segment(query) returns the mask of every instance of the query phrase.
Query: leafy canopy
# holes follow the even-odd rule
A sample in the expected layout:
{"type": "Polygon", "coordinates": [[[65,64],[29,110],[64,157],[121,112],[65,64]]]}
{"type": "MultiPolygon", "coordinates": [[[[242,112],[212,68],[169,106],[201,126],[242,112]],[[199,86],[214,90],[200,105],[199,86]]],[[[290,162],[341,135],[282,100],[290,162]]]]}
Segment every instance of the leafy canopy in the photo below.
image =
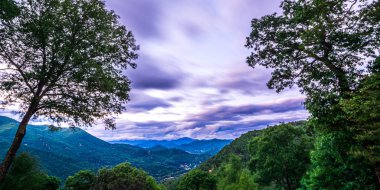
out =
{"type": "Polygon", "coordinates": [[[19,10],[17,6],[16,5],[13,0],[0,0],[0,20],[2,19],[7,20],[11,19],[19,14],[19,10]]]}
{"type": "Polygon", "coordinates": [[[66,122],[72,125],[89,126],[98,118],[105,119],[107,126],[111,128],[115,127],[112,120],[108,119],[112,113],[120,113],[124,108],[124,104],[129,100],[130,81],[123,74],[123,70],[130,66],[135,69],[136,65],[133,61],[138,57],[135,52],[138,48],[132,33],[118,22],[118,16],[112,11],[106,9],[103,0],[21,0],[16,3],[20,13],[12,19],[0,20],[0,64],[4,67],[0,71],[0,88],[2,103],[6,105],[16,104],[21,107],[20,113],[30,112],[36,116],[46,116],[54,122],[66,122]]]}
{"type": "Polygon", "coordinates": [[[68,190],[90,190],[93,186],[95,182],[96,178],[96,175],[92,172],[88,170],[82,170],[78,172],[73,176],[69,176],[66,180],[65,185],[65,189],[68,190]]]}
{"type": "Polygon", "coordinates": [[[34,190],[42,190],[40,189],[49,190],[55,190],[59,188],[60,184],[60,180],[56,177],[50,176],[43,172],[40,168],[37,162],[34,158],[29,155],[25,153],[21,153],[20,155],[16,157],[12,166],[7,176],[4,181],[0,186],[0,190],[6,190],[10,189],[15,190],[23,190],[27,189],[34,190]]]}
{"type": "Polygon", "coordinates": [[[302,180],[302,189],[308,190],[325,189],[333,189],[352,190],[357,189],[374,190],[379,188],[379,184],[376,180],[376,176],[373,168],[368,161],[363,157],[355,157],[349,154],[349,150],[356,144],[352,140],[352,134],[346,131],[340,131],[336,132],[332,132],[321,135],[316,138],[315,149],[310,153],[311,157],[311,166],[302,180]]]}
{"type": "Polygon", "coordinates": [[[208,172],[196,169],[195,169],[182,176],[179,181],[176,189],[179,190],[215,190],[217,189],[215,177],[208,172]]]}
{"type": "MultiPolygon", "coordinates": [[[[254,190],[259,189],[257,184],[255,182],[253,176],[249,170],[243,165],[242,159],[238,156],[231,154],[230,157],[229,162],[226,163],[222,165],[221,166],[216,172],[217,180],[217,189],[220,190],[254,190]]],[[[246,146],[248,146],[247,143],[246,146]]]]}
{"type": "Polygon", "coordinates": [[[314,96],[321,92],[327,92],[335,94],[341,94],[356,88],[357,80],[362,74],[360,67],[374,59],[380,46],[378,36],[379,22],[374,22],[372,17],[376,16],[375,3],[370,5],[371,1],[361,0],[356,1],[342,0],[284,0],[281,5],[283,11],[282,15],[273,14],[252,20],[252,31],[245,46],[253,50],[247,61],[251,67],[258,65],[273,69],[272,77],[268,83],[268,87],[276,89],[278,92],[295,84],[310,96],[314,96]]]}
{"type": "Polygon", "coordinates": [[[253,172],[255,177],[254,178],[255,182],[263,186],[268,186],[273,185],[281,189],[291,190],[299,187],[299,182],[306,170],[310,162],[309,159],[309,153],[312,147],[313,142],[313,138],[308,135],[307,134],[305,129],[300,127],[295,127],[290,124],[282,124],[280,125],[268,128],[262,131],[261,135],[254,137],[249,146],[252,157],[251,158],[250,168],[253,172]]]}
{"type": "Polygon", "coordinates": [[[160,190],[163,188],[157,184],[152,177],[148,175],[142,170],[133,167],[127,163],[123,163],[118,165],[111,169],[99,169],[97,177],[94,186],[93,190],[137,190],[135,189],[144,190],[160,190]]]}

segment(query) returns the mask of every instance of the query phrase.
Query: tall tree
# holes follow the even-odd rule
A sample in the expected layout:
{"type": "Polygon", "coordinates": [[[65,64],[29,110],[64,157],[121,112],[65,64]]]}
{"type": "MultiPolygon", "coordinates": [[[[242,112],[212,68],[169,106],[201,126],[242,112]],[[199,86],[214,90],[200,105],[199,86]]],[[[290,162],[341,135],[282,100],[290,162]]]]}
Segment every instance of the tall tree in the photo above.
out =
{"type": "MultiPolygon", "coordinates": [[[[319,108],[330,105],[332,101],[336,103],[339,96],[343,96],[357,87],[358,78],[362,77],[363,71],[360,66],[366,64],[374,59],[380,46],[379,33],[379,22],[374,21],[373,17],[379,17],[377,11],[378,1],[374,2],[370,0],[284,0],[281,5],[283,15],[271,14],[258,19],[253,19],[251,24],[252,30],[245,46],[253,50],[247,61],[252,68],[258,65],[273,69],[271,79],[267,84],[269,88],[275,89],[279,92],[288,87],[296,85],[308,96],[308,103],[315,101],[319,104],[319,108]]],[[[314,114],[325,114],[331,110],[317,109],[314,114]]],[[[315,108],[311,105],[307,105],[311,111],[315,108]]]]}
{"type": "MultiPolygon", "coordinates": [[[[253,50],[247,61],[251,67],[258,65],[273,69],[271,80],[267,83],[268,87],[276,89],[278,93],[283,89],[296,85],[307,95],[306,107],[311,114],[311,122],[317,127],[318,133],[317,142],[322,142],[326,139],[334,139],[334,144],[324,143],[316,148],[312,162],[313,171],[328,171],[329,167],[335,167],[340,163],[339,168],[343,168],[348,174],[352,168],[365,174],[368,167],[362,168],[354,166],[355,159],[350,157],[350,150],[353,146],[337,146],[348,142],[355,143],[355,136],[348,128],[354,123],[348,119],[348,114],[339,104],[342,99],[349,99],[353,91],[357,91],[359,83],[366,73],[364,65],[369,64],[375,60],[379,53],[380,43],[380,18],[379,14],[380,4],[379,0],[284,0],[281,5],[283,12],[282,16],[274,14],[252,20],[252,31],[245,46],[253,50]],[[334,152],[335,157],[317,156],[328,154],[325,152],[334,152]],[[332,150],[323,150],[327,148],[332,150]],[[339,160],[341,157],[344,161],[339,160]]],[[[366,185],[367,181],[359,180],[353,176],[343,176],[340,180],[341,184],[345,183],[355,184],[350,186],[352,188],[366,185]]],[[[327,172],[309,172],[316,179],[322,179],[327,172]]],[[[307,189],[334,188],[332,183],[325,183],[324,187],[319,187],[308,186],[307,189]]],[[[365,176],[366,179],[372,179],[372,176],[365,176]]],[[[336,174],[325,177],[331,178],[336,174]]]]}
{"type": "Polygon", "coordinates": [[[13,142],[7,153],[5,158],[0,167],[0,181],[3,180],[12,162],[26,132],[26,127],[31,117],[43,117],[57,123],[65,122],[73,126],[90,126],[98,119],[104,119],[107,128],[116,128],[111,115],[119,113],[124,109],[124,104],[129,100],[130,82],[127,77],[123,75],[123,70],[130,66],[136,68],[134,61],[137,58],[135,40],[131,32],[118,22],[118,16],[112,11],[107,10],[103,1],[99,0],[21,0],[16,3],[20,13],[12,19],[4,19],[0,21],[0,61],[2,68],[0,72],[0,92],[3,106],[17,105],[22,118],[13,142]]]}

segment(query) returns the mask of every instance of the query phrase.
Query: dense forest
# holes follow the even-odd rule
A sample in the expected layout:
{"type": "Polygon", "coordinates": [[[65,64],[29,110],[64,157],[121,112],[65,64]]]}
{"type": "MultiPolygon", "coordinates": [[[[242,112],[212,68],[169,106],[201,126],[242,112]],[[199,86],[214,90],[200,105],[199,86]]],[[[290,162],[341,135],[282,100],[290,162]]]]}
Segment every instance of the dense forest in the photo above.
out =
{"type": "Polygon", "coordinates": [[[282,14],[272,14],[251,20],[251,32],[246,40],[246,46],[251,52],[247,59],[248,69],[260,66],[271,70],[271,77],[267,84],[268,88],[275,90],[279,93],[288,88],[296,87],[306,96],[305,107],[310,114],[308,120],[280,124],[244,134],[225,147],[217,154],[182,176],[157,181],[147,173],[126,159],[122,163],[107,165],[97,171],[89,170],[80,170],[63,179],[48,175],[40,166],[37,159],[30,155],[19,151],[31,119],[43,116],[57,123],[66,123],[71,126],[91,126],[101,119],[109,130],[115,128],[114,114],[120,114],[129,100],[130,82],[123,74],[124,69],[136,67],[138,46],[131,32],[118,22],[118,16],[112,11],[107,10],[102,0],[24,0],[18,1],[0,0],[0,61],[8,66],[0,71],[1,107],[18,103],[22,119],[17,128],[12,142],[0,144],[8,147],[0,166],[0,189],[32,189],[125,190],[165,189],[172,190],[201,190],[312,189],[373,190],[380,189],[380,2],[375,0],[284,0],[281,4],[282,14]]]}

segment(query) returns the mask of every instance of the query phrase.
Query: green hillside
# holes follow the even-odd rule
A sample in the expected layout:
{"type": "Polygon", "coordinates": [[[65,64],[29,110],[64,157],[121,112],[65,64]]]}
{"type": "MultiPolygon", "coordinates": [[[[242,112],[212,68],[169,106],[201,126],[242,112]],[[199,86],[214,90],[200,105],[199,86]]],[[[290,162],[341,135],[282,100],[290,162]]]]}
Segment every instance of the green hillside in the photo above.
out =
{"type": "MultiPolygon", "coordinates": [[[[102,167],[111,167],[123,162],[129,162],[133,165],[146,171],[158,180],[161,180],[170,177],[177,176],[198,165],[209,157],[208,155],[202,155],[190,154],[184,151],[171,149],[149,150],[134,146],[123,144],[111,144],[97,138],[78,128],[71,129],[65,128],[58,131],[52,131],[46,126],[37,126],[29,125],[27,129],[27,134],[18,153],[28,152],[33,156],[37,158],[44,169],[51,175],[59,176],[62,180],[80,170],[89,169],[94,171],[102,167]]],[[[3,158],[12,140],[18,124],[18,122],[9,118],[0,116],[0,155],[3,158]]]]}
{"type": "MultiPolygon", "coordinates": [[[[198,168],[205,171],[212,170],[219,168],[221,165],[226,164],[229,160],[230,155],[235,155],[239,157],[240,157],[242,163],[245,168],[247,166],[251,156],[248,147],[248,146],[251,140],[252,142],[253,137],[259,136],[261,132],[266,129],[262,129],[264,130],[258,130],[250,131],[242,135],[238,138],[234,140],[228,145],[226,146],[219,152],[217,154],[201,164],[198,168]]],[[[297,122],[291,122],[292,125],[297,126],[301,126],[305,124],[305,121],[299,121],[297,122]]]]}

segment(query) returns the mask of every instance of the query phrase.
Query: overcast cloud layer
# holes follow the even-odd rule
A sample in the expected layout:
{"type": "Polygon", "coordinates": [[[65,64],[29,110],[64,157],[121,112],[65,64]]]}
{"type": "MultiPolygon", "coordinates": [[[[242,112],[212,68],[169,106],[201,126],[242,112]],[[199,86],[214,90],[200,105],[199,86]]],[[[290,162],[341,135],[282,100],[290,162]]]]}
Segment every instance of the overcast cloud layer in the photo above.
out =
{"type": "Polygon", "coordinates": [[[128,70],[124,73],[132,80],[131,102],[127,105],[128,111],[117,117],[117,129],[113,131],[105,131],[104,126],[100,125],[85,130],[104,140],[135,139],[174,139],[182,137],[188,137],[205,139],[214,138],[235,138],[248,131],[283,122],[299,120],[307,118],[308,114],[303,107],[304,96],[299,93],[297,89],[288,89],[278,94],[273,90],[267,89],[266,84],[270,77],[270,70],[258,67],[252,70],[244,61],[250,52],[244,46],[246,37],[249,35],[251,18],[256,18],[279,11],[280,0],[106,0],[107,7],[115,11],[120,17],[120,22],[133,32],[137,41],[141,48],[139,52],[138,68],[134,70],[128,70]]]}

